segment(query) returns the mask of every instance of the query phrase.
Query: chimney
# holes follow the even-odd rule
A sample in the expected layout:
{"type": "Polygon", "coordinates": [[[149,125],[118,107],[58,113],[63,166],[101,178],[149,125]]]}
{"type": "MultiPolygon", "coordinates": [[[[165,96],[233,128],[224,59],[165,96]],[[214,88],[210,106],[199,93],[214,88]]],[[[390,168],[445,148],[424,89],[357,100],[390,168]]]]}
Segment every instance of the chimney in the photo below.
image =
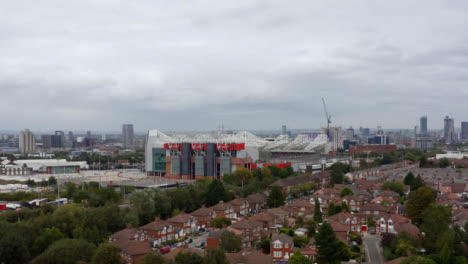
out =
{"type": "Polygon", "coordinates": [[[156,216],[155,221],[160,221],[160,219],[161,218],[157,217],[156,216]]]}

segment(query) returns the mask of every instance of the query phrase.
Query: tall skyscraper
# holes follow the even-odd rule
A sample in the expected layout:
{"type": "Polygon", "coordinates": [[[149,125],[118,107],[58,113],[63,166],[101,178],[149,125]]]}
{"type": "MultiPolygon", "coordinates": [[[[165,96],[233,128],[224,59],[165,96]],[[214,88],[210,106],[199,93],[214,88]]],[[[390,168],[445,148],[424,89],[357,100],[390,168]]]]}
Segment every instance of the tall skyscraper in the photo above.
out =
{"type": "Polygon", "coordinates": [[[287,129],[286,125],[282,125],[282,135],[287,135],[287,129]]]}
{"type": "Polygon", "coordinates": [[[449,117],[450,116],[446,116],[444,120],[444,136],[445,142],[446,144],[450,144],[455,143],[456,139],[456,136],[454,126],[454,119],[449,117]]]}
{"type": "Polygon", "coordinates": [[[421,117],[420,118],[420,127],[419,125],[420,130],[419,132],[421,136],[426,136],[428,134],[427,123],[427,116],[423,116],[421,117]]]}
{"type": "Polygon", "coordinates": [[[27,129],[20,132],[19,141],[19,148],[21,153],[31,153],[35,151],[35,138],[33,133],[28,129],[27,129]]]}
{"type": "Polygon", "coordinates": [[[55,131],[54,139],[53,137],[54,142],[52,142],[52,146],[55,148],[64,148],[65,139],[65,135],[63,131],[55,131]]]}
{"type": "Polygon", "coordinates": [[[130,146],[134,146],[134,133],[133,124],[123,124],[122,130],[123,140],[123,147],[126,148],[130,146]]]}
{"type": "Polygon", "coordinates": [[[461,139],[465,141],[468,141],[468,123],[467,121],[463,121],[462,123],[461,121],[461,139]]]}

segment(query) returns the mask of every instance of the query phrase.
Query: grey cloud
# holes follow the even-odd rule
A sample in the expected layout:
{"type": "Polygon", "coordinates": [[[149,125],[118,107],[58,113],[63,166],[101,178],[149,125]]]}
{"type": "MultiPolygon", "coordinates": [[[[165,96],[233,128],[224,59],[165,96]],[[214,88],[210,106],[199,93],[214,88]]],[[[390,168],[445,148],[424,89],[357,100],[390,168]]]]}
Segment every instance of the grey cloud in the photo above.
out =
{"type": "Polygon", "coordinates": [[[72,1],[46,0],[39,3],[15,1],[4,3],[0,13],[0,90],[2,94],[1,112],[5,129],[31,128],[119,130],[122,122],[133,122],[138,131],[154,128],[177,130],[215,129],[220,123],[235,128],[264,129],[278,128],[281,124],[301,128],[319,128],[324,122],[321,98],[325,96],[336,125],[400,127],[412,127],[419,115],[428,114],[430,128],[442,127],[442,117],[449,112],[457,112],[456,121],[467,117],[462,114],[467,112],[466,70],[468,65],[468,50],[462,45],[468,38],[468,6],[460,1],[382,1],[362,0],[351,3],[340,1],[223,1],[205,0],[197,2],[174,1],[166,2],[142,1],[133,2],[115,1],[72,1]]]}

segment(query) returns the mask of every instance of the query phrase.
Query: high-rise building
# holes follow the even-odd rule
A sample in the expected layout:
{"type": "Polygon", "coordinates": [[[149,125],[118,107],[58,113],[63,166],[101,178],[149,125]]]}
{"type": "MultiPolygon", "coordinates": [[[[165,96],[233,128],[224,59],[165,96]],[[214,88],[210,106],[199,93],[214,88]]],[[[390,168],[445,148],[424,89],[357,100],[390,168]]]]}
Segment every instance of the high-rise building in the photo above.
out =
{"type": "Polygon", "coordinates": [[[64,148],[65,139],[65,135],[63,131],[55,131],[55,133],[52,144],[52,147],[57,148],[64,148]]]}
{"type": "Polygon", "coordinates": [[[423,116],[421,117],[420,118],[420,124],[419,128],[420,130],[419,132],[420,136],[426,136],[428,132],[427,125],[427,116],[423,116]]]}
{"type": "Polygon", "coordinates": [[[282,133],[280,134],[284,135],[287,135],[287,129],[286,125],[282,125],[282,133]]]}
{"type": "Polygon", "coordinates": [[[86,134],[86,138],[91,138],[92,136],[91,131],[87,131],[86,134]]]}
{"type": "Polygon", "coordinates": [[[354,134],[354,129],[352,127],[348,127],[350,128],[346,129],[345,134],[346,139],[350,140],[354,139],[355,135],[354,134]]]}
{"type": "Polygon", "coordinates": [[[126,148],[130,146],[134,146],[134,133],[133,124],[123,124],[122,130],[123,142],[123,147],[126,148]]]}
{"type": "Polygon", "coordinates": [[[28,129],[27,129],[20,132],[19,141],[19,148],[21,153],[31,153],[35,151],[35,138],[33,133],[28,129]]]}
{"type": "Polygon", "coordinates": [[[454,119],[449,117],[450,116],[446,116],[444,120],[444,136],[445,142],[446,144],[450,144],[455,143],[456,139],[456,136],[454,126],[454,119]]]}
{"type": "Polygon", "coordinates": [[[461,139],[465,141],[467,141],[468,139],[468,123],[467,121],[463,121],[462,123],[461,121],[461,139]]]}

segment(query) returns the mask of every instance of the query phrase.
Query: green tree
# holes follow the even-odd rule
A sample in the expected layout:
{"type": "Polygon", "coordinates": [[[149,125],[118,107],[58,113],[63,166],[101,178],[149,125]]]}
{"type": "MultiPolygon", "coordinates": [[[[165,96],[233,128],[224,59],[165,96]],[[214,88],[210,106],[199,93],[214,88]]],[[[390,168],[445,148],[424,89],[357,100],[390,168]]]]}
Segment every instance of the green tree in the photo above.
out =
{"type": "Polygon", "coordinates": [[[437,263],[428,258],[420,257],[422,256],[416,256],[414,255],[410,257],[401,261],[400,264],[435,264],[437,263]]]}
{"type": "Polygon", "coordinates": [[[230,226],[231,224],[231,220],[228,218],[224,217],[221,217],[217,218],[212,221],[212,225],[216,228],[223,228],[225,226],[230,226]]]}
{"type": "Polygon", "coordinates": [[[449,264],[451,263],[450,258],[451,260],[451,251],[447,243],[445,243],[440,252],[440,254],[441,264],[449,264]]]}
{"type": "Polygon", "coordinates": [[[230,253],[238,252],[241,250],[242,246],[242,238],[234,233],[229,231],[223,231],[221,235],[219,247],[223,249],[225,252],[230,253]]]}
{"type": "Polygon", "coordinates": [[[285,204],[285,197],[280,187],[278,186],[274,186],[271,191],[268,197],[267,201],[267,205],[271,208],[275,208],[281,206],[285,204]]]}
{"type": "Polygon", "coordinates": [[[413,191],[414,191],[421,187],[425,185],[425,184],[421,176],[419,174],[413,181],[411,185],[410,186],[410,190],[413,191]]]}
{"type": "Polygon", "coordinates": [[[272,173],[270,169],[268,168],[270,167],[262,167],[261,170],[261,175],[262,179],[267,179],[272,177],[272,173]]]}
{"type": "Polygon", "coordinates": [[[426,167],[428,162],[427,161],[427,157],[424,155],[423,154],[420,158],[419,163],[420,168],[426,167]]]}
{"type": "Polygon", "coordinates": [[[320,208],[320,204],[317,198],[315,199],[314,214],[314,221],[318,223],[321,223],[322,221],[322,213],[320,208]]]}
{"type": "Polygon", "coordinates": [[[328,216],[332,216],[336,214],[337,213],[336,210],[334,202],[330,202],[328,208],[328,216]]]}
{"type": "Polygon", "coordinates": [[[305,256],[301,254],[300,250],[296,250],[296,251],[290,258],[288,263],[291,264],[311,264],[313,263],[310,259],[305,256]]]}
{"type": "Polygon", "coordinates": [[[74,264],[80,261],[89,262],[93,255],[96,248],[93,244],[81,239],[62,239],[55,242],[45,251],[31,262],[33,264],[74,264]]]}
{"type": "Polygon", "coordinates": [[[166,264],[167,262],[166,258],[163,256],[158,252],[150,252],[145,255],[142,261],[142,264],[166,264]]]}
{"type": "Polygon", "coordinates": [[[412,185],[415,178],[414,174],[410,171],[405,177],[403,182],[405,183],[403,184],[410,186],[412,185]]]}
{"type": "Polygon", "coordinates": [[[7,227],[7,225],[0,225],[0,262],[11,264],[18,264],[27,263],[30,257],[30,254],[25,240],[20,233],[13,229],[7,227]]]}
{"type": "Polygon", "coordinates": [[[229,260],[227,259],[225,254],[223,250],[218,248],[213,248],[208,250],[204,257],[205,263],[206,264],[230,264],[229,260]]]}
{"type": "Polygon", "coordinates": [[[248,182],[253,176],[252,172],[249,169],[245,168],[238,168],[240,169],[236,169],[233,174],[234,177],[239,179],[241,182],[242,189],[243,189],[244,183],[248,183],[248,182]]]}
{"type": "Polygon", "coordinates": [[[53,185],[56,186],[57,184],[57,180],[54,176],[50,176],[48,180],[48,182],[49,186],[53,185]]]}
{"type": "Polygon", "coordinates": [[[56,241],[64,238],[64,234],[57,228],[53,227],[51,228],[45,228],[41,233],[35,240],[32,249],[33,255],[38,255],[48,248],[47,247],[56,241]]]}
{"type": "Polygon", "coordinates": [[[310,220],[306,222],[306,228],[308,231],[308,237],[313,237],[315,235],[316,231],[316,223],[317,222],[313,221],[310,220]]]}
{"type": "Polygon", "coordinates": [[[211,206],[215,205],[221,201],[226,201],[228,196],[227,195],[226,191],[222,182],[216,179],[210,183],[208,187],[208,191],[206,197],[206,206],[211,206]]]}
{"type": "Polygon", "coordinates": [[[343,184],[344,174],[340,167],[336,167],[332,169],[331,178],[330,182],[332,185],[335,184],[343,184]]]}
{"type": "Polygon", "coordinates": [[[404,194],[404,184],[398,181],[388,181],[384,183],[381,188],[383,189],[381,190],[389,190],[393,191],[397,193],[401,196],[405,195],[404,194]]]}
{"type": "MultiPolygon", "coordinates": [[[[432,204],[424,210],[422,218],[421,231],[425,232],[424,242],[427,248],[433,252],[437,251],[443,245],[440,241],[445,238],[444,234],[446,234],[449,230],[449,226],[451,223],[451,208],[445,206],[432,204]]],[[[452,241],[452,239],[449,240],[452,241]]]]}
{"type": "Polygon", "coordinates": [[[364,159],[360,159],[360,169],[365,169],[369,167],[369,166],[366,160],[364,159]]]}
{"type": "Polygon", "coordinates": [[[350,210],[349,207],[346,201],[343,201],[341,204],[341,208],[340,212],[343,211],[348,212],[349,214],[350,210]]]}
{"type": "Polygon", "coordinates": [[[204,264],[204,260],[202,256],[193,252],[188,252],[186,253],[180,253],[176,255],[175,260],[175,264],[204,264]]]}
{"type": "Polygon", "coordinates": [[[99,245],[99,246],[96,250],[92,259],[92,263],[95,264],[115,264],[122,263],[122,261],[120,255],[120,248],[118,245],[109,243],[103,243],[99,245]]]}
{"type": "Polygon", "coordinates": [[[341,252],[338,252],[337,248],[339,247],[339,241],[336,236],[331,226],[328,222],[325,222],[320,226],[318,234],[316,234],[315,238],[318,249],[318,254],[317,259],[319,263],[336,263],[341,260],[341,252]]]}
{"type": "Polygon", "coordinates": [[[440,168],[445,168],[449,166],[450,164],[449,160],[447,159],[449,158],[441,158],[438,163],[440,168]]]}
{"type": "Polygon", "coordinates": [[[407,204],[406,209],[407,207],[407,214],[410,219],[412,219],[413,223],[417,225],[421,224],[424,210],[426,210],[431,203],[435,202],[436,197],[436,193],[433,189],[426,187],[421,187],[415,191],[410,193],[407,204]]]}
{"type": "Polygon", "coordinates": [[[347,187],[346,187],[341,191],[340,196],[341,197],[343,197],[347,195],[353,195],[353,193],[351,189],[347,187]]]}

